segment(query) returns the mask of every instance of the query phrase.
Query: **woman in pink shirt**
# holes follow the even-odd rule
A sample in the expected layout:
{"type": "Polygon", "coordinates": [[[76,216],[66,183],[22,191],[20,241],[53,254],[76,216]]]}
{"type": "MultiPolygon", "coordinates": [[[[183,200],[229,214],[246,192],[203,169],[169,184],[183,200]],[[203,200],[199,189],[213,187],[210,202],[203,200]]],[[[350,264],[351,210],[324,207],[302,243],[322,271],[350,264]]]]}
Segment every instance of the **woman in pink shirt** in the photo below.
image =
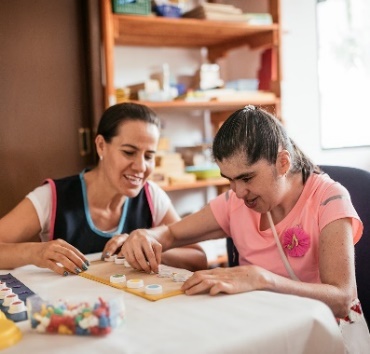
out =
{"type": "Polygon", "coordinates": [[[262,290],[298,295],[320,300],[327,304],[337,318],[360,321],[366,327],[365,336],[369,336],[357,298],[354,261],[354,244],[361,238],[363,226],[352,204],[347,190],[324,174],[297,146],[288,136],[280,122],[264,110],[249,105],[231,115],[216,134],[213,144],[213,155],[222,175],[230,181],[230,190],[216,198],[201,210],[171,225],[149,230],[139,230],[132,232],[120,251],[134,267],[148,271],[158,271],[162,251],[177,246],[218,238],[231,237],[239,253],[239,267],[211,269],[197,272],[183,284],[183,290],[189,295],[208,292],[212,295],[220,293],[233,293],[262,290]]]}

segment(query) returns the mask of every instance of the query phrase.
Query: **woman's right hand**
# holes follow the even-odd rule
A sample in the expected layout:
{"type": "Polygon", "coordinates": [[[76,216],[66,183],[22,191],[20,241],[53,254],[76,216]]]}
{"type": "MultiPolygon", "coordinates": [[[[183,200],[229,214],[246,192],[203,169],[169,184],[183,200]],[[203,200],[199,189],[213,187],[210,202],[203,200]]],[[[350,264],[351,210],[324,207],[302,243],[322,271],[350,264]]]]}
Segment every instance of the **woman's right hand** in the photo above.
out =
{"type": "Polygon", "coordinates": [[[119,255],[123,255],[133,268],[137,269],[142,270],[149,273],[153,271],[153,272],[158,273],[158,267],[161,262],[162,246],[155,237],[155,229],[137,229],[131,233],[123,244],[119,253],[119,255]]]}
{"type": "Polygon", "coordinates": [[[78,274],[88,269],[89,262],[83,253],[62,239],[56,239],[48,242],[35,243],[29,248],[30,252],[34,252],[34,255],[30,255],[33,264],[42,268],[48,268],[57,273],[65,276],[69,274],[69,273],[78,274]]]}

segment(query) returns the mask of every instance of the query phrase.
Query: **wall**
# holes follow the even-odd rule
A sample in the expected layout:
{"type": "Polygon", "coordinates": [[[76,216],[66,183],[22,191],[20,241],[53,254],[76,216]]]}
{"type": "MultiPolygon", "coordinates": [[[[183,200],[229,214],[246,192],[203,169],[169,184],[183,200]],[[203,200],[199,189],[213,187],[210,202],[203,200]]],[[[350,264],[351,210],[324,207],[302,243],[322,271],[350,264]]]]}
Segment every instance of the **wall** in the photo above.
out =
{"type": "Polygon", "coordinates": [[[282,85],[282,113],[289,133],[304,151],[318,164],[341,165],[357,167],[370,170],[370,147],[363,147],[323,150],[320,146],[319,94],[318,90],[317,69],[316,26],[316,0],[281,0],[282,18],[282,42],[283,46],[282,57],[283,80],[282,85]]]}
{"type": "MultiPolygon", "coordinates": [[[[303,150],[318,164],[343,165],[358,167],[370,170],[370,147],[325,150],[321,149],[320,142],[319,97],[318,91],[315,8],[316,0],[281,0],[282,40],[282,70],[283,74],[282,89],[282,114],[289,133],[303,150]]],[[[115,54],[117,59],[115,65],[116,75],[116,85],[120,86],[137,83],[145,80],[153,68],[163,63],[163,57],[170,65],[171,72],[175,76],[181,74],[192,74],[196,69],[200,59],[199,52],[194,50],[159,48],[132,48],[128,51],[124,48],[117,48],[115,54]]],[[[203,127],[204,122],[200,111],[192,114],[159,114],[165,123],[164,134],[169,136],[180,146],[200,143],[205,134],[203,127]],[[182,134],[186,129],[187,135],[182,134]]],[[[170,196],[176,208],[180,214],[196,211],[209,200],[215,196],[215,191],[212,187],[207,189],[193,190],[191,194],[187,192],[171,192],[170,196]]],[[[211,259],[224,251],[222,240],[214,247],[207,248],[207,255],[211,259]]],[[[238,54],[231,53],[232,58],[237,58],[244,48],[238,54]]],[[[242,54],[238,57],[243,58],[242,54]]]]}
{"type": "MultiPolygon", "coordinates": [[[[171,75],[173,79],[182,75],[193,75],[199,66],[201,58],[199,50],[195,49],[135,47],[124,46],[126,47],[117,46],[114,53],[115,57],[114,67],[115,73],[114,83],[116,87],[122,87],[128,85],[136,84],[147,80],[151,73],[156,72],[164,62],[169,64],[171,75]]],[[[176,146],[190,146],[204,142],[208,134],[205,126],[206,116],[200,111],[168,113],[157,111],[163,124],[162,135],[170,138],[172,149],[176,146]]],[[[213,188],[193,190],[191,194],[179,191],[170,193],[171,198],[174,202],[176,209],[180,215],[196,211],[211,198],[215,196],[213,188]]]]}
{"type": "MultiPolygon", "coordinates": [[[[282,70],[283,74],[282,89],[282,114],[289,133],[306,153],[318,164],[337,164],[358,167],[370,170],[370,147],[363,147],[323,150],[320,145],[320,130],[319,99],[317,73],[316,22],[316,0],[281,0],[282,42],[282,70]]],[[[163,62],[163,57],[169,64],[173,76],[182,75],[191,75],[196,69],[200,59],[199,51],[193,50],[158,48],[130,48],[130,52],[121,47],[116,49],[116,82],[118,86],[140,82],[146,79],[150,73],[163,62]],[[149,65],[147,60],[149,56],[151,60],[149,65]],[[129,72],[125,69],[130,66],[129,72]]],[[[161,116],[165,123],[164,135],[172,136],[174,141],[179,145],[195,144],[201,142],[205,132],[199,133],[203,123],[202,118],[180,114],[173,116],[167,114],[161,116]],[[181,134],[185,129],[188,133],[185,139],[181,134]]],[[[176,200],[179,200],[179,211],[183,213],[191,211],[181,201],[181,193],[176,193],[176,200]]],[[[208,197],[199,191],[200,200],[208,197]]]]}
{"type": "MultiPolygon", "coordinates": [[[[370,170],[370,147],[359,147],[323,150],[320,145],[320,130],[319,99],[317,73],[316,22],[316,0],[281,0],[282,42],[282,70],[283,74],[282,89],[282,113],[289,133],[306,153],[318,164],[337,164],[358,167],[370,170]]],[[[189,74],[195,70],[199,56],[196,50],[189,51],[177,49],[160,49],[150,49],[151,67],[161,63],[161,58],[165,57],[174,73],[189,74]]],[[[120,63],[118,67],[122,68],[122,63],[127,63],[130,67],[131,77],[128,78],[129,82],[139,82],[150,69],[146,72],[139,69],[143,62],[147,62],[148,53],[143,49],[135,48],[133,54],[128,54],[122,49],[118,49],[117,54],[120,63]]],[[[118,83],[122,83],[123,73],[121,69],[121,79],[118,79],[118,83]]],[[[177,117],[177,123],[181,117],[177,117]]]]}

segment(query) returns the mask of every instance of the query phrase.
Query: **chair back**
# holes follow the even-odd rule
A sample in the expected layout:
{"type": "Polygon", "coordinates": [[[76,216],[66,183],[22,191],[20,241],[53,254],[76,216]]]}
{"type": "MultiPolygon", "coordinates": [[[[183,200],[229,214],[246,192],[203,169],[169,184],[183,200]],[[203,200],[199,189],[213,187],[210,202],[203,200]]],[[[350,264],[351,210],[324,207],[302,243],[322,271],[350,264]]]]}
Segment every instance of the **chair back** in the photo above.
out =
{"type": "MultiPolygon", "coordinates": [[[[364,314],[370,327],[370,172],[357,168],[341,166],[335,166],[323,165],[319,167],[334,180],[340,183],[349,191],[352,202],[364,225],[364,230],[363,235],[359,242],[355,245],[355,253],[356,279],[358,292],[358,296],[361,302],[364,314]]],[[[226,243],[229,262],[229,266],[233,267],[239,265],[239,254],[231,238],[228,237],[226,243]]]]}
{"type": "Polygon", "coordinates": [[[324,165],[319,167],[330,176],[334,180],[340,183],[349,191],[352,202],[363,223],[364,229],[362,237],[359,242],[355,245],[355,255],[356,277],[358,293],[365,317],[370,326],[370,172],[358,168],[339,166],[330,166],[324,165]]]}

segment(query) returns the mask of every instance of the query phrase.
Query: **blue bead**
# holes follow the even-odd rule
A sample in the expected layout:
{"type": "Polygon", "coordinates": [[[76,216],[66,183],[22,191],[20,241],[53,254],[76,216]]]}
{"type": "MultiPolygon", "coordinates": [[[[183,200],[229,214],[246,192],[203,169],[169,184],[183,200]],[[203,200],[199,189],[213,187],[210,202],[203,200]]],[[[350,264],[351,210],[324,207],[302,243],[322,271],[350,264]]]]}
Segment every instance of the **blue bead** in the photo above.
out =
{"type": "Polygon", "coordinates": [[[99,319],[99,327],[101,328],[105,328],[110,327],[109,318],[105,316],[101,316],[99,319]]]}

